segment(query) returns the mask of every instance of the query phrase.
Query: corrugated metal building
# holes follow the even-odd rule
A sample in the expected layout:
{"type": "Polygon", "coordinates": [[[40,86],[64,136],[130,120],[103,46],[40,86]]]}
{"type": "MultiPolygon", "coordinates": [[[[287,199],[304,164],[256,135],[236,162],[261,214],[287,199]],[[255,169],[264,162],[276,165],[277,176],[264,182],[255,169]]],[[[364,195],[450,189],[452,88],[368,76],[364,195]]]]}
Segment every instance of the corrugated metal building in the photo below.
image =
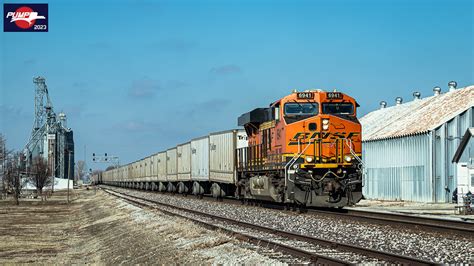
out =
{"type": "Polygon", "coordinates": [[[401,98],[397,98],[397,105],[385,108],[386,103],[382,102],[380,109],[369,113],[360,119],[362,126],[364,173],[364,196],[369,199],[398,200],[425,202],[449,202],[453,191],[456,186],[456,165],[451,162],[462,136],[468,127],[474,126],[474,85],[456,90],[456,84],[450,82],[450,91],[441,94],[439,87],[435,88],[433,96],[422,99],[418,93],[414,93],[414,100],[403,104],[401,98]]]}

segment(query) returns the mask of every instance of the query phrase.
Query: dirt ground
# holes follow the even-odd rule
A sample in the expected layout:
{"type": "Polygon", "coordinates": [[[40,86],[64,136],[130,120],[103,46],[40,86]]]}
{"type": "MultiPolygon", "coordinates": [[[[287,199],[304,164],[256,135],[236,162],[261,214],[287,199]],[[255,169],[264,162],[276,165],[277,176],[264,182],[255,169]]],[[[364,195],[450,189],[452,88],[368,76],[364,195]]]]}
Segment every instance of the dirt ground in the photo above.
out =
{"type": "Polygon", "coordinates": [[[98,190],[90,189],[74,190],[74,199],[68,206],[65,192],[55,192],[52,197],[45,202],[32,199],[23,199],[18,207],[10,201],[0,201],[0,264],[35,263],[75,264],[80,263],[114,264],[118,263],[131,264],[195,264],[282,264],[261,254],[259,250],[240,242],[223,234],[205,229],[186,220],[166,215],[158,211],[139,208],[98,190]]]}

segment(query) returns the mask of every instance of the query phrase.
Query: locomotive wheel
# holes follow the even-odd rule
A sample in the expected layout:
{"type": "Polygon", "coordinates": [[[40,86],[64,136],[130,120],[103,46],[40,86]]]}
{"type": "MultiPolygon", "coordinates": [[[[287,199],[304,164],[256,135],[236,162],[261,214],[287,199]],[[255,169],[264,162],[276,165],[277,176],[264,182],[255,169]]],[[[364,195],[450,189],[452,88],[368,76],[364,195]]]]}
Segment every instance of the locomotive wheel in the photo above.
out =
{"type": "Polygon", "coordinates": [[[297,210],[297,204],[295,203],[293,203],[291,207],[292,209],[292,211],[296,212],[297,210]]]}
{"type": "Polygon", "coordinates": [[[301,204],[300,206],[299,204],[298,213],[302,214],[303,213],[307,213],[308,210],[307,209],[305,205],[301,204]]]}

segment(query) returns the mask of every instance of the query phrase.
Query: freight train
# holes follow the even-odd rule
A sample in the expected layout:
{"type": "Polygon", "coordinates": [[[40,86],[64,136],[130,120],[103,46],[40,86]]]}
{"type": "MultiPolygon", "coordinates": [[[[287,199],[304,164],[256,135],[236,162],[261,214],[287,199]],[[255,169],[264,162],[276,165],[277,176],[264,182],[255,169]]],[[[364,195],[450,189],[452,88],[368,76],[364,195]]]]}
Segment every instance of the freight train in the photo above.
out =
{"type": "Polygon", "coordinates": [[[233,197],[244,200],[254,200],[269,201],[292,205],[322,207],[341,207],[353,205],[362,198],[361,126],[357,118],[358,103],[351,97],[339,91],[308,90],[300,92],[296,91],[272,103],[266,108],[257,108],[238,117],[238,125],[244,128],[209,134],[126,165],[95,175],[94,180],[99,183],[123,187],[202,196],[211,195],[216,198],[233,197]]]}

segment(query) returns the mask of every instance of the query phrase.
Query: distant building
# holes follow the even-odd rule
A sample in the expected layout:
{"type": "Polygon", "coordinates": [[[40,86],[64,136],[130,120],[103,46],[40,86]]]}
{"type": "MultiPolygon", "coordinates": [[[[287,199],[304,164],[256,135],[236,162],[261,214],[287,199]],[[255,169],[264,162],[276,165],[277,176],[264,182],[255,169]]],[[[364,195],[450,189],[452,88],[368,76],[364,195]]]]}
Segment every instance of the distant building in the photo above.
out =
{"type": "Polygon", "coordinates": [[[468,193],[474,193],[474,127],[472,127],[467,129],[455,154],[453,158],[452,162],[457,164],[457,175],[458,201],[461,202],[462,196],[468,193]]]}
{"type": "Polygon", "coordinates": [[[453,163],[465,162],[468,165],[474,167],[474,127],[469,127],[466,131],[463,137],[462,136],[461,142],[453,158],[453,163]]]}
{"type": "Polygon", "coordinates": [[[457,167],[452,161],[454,155],[464,133],[470,127],[474,127],[474,86],[456,89],[456,82],[450,82],[448,92],[442,94],[439,86],[434,89],[434,95],[426,98],[421,98],[419,93],[414,93],[414,99],[404,104],[401,98],[397,98],[395,106],[387,107],[385,102],[381,102],[381,108],[366,115],[360,119],[362,125],[363,151],[362,156],[365,168],[364,185],[364,196],[369,199],[394,200],[401,200],[423,202],[450,202],[457,183],[457,167]]]}

